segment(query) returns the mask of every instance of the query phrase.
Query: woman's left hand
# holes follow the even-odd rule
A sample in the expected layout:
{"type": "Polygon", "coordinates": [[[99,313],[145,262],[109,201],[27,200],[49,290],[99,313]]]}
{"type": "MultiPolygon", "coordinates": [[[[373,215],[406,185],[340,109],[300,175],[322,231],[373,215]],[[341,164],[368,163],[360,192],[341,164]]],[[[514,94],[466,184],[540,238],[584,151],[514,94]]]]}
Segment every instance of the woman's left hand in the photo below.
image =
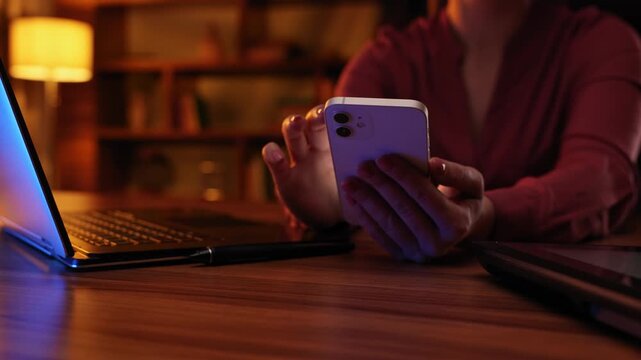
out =
{"type": "Polygon", "coordinates": [[[494,211],[492,203],[484,194],[484,183],[482,174],[474,168],[437,158],[430,158],[429,163],[429,177],[402,157],[395,155],[385,155],[375,161],[364,162],[359,168],[357,177],[348,178],[341,186],[346,196],[349,206],[353,207],[354,219],[362,227],[393,256],[418,262],[423,262],[430,258],[443,255],[452,247],[467,238],[482,239],[489,237],[494,221],[494,211]]]}

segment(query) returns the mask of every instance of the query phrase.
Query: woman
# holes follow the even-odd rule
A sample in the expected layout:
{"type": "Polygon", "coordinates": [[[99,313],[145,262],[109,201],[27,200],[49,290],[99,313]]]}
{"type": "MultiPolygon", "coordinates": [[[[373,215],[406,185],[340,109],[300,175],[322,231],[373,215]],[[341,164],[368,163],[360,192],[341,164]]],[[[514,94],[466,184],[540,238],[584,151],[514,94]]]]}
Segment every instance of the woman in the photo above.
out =
{"type": "MultiPolygon", "coordinates": [[[[434,18],[417,20],[403,31],[385,30],[347,65],[336,89],[338,96],[413,98],[426,103],[430,113],[431,154],[428,176],[392,154],[361,165],[357,176],[341,184],[358,216],[357,223],[394,256],[419,262],[445,254],[448,249],[466,239],[575,241],[606,235],[623,221],[635,204],[638,192],[635,166],[641,138],[641,47],[634,31],[619,20],[590,7],[574,13],[558,2],[542,0],[451,0],[434,18]]],[[[281,198],[289,212],[305,224],[318,228],[328,227],[341,221],[336,189],[321,106],[304,116],[292,115],[283,121],[283,132],[289,154],[289,162],[276,144],[267,144],[262,151],[281,198]]]]}

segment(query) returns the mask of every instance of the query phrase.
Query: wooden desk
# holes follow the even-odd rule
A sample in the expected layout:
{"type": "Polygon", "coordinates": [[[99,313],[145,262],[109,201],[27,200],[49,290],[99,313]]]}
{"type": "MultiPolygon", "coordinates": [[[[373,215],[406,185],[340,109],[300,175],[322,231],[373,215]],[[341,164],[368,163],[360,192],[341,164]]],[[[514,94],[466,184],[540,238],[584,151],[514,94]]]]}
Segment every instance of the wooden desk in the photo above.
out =
{"type": "MultiPolygon", "coordinates": [[[[0,239],[0,359],[51,358],[75,359],[184,358],[194,359],[301,358],[366,358],[371,359],[446,358],[471,358],[640,359],[641,351],[631,340],[608,330],[536,302],[495,282],[470,255],[457,256],[437,264],[421,265],[397,262],[388,257],[364,235],[358,235],[356,251],[345,255],[215,267],[184,265],[75,273],[66,271],[56,262],[41,256],[11,239],[0,239]]],[[[97,206],[168,205],[167,201],[157,199],[129,202],[116,198],[63,193],[56,196],[63,210],[85,209],[97,206]]],[[[218,204],[214,207],[231,213],[264,219],[280,220],[280,212],[275,205],[218,204]]]]}

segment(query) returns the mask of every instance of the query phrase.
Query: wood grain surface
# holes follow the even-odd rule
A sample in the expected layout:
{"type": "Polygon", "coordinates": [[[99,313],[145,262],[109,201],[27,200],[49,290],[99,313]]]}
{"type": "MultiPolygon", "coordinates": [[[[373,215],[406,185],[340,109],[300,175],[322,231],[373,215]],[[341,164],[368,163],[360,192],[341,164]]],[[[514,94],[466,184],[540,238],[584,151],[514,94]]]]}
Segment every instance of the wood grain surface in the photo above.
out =
{"type": "MultiPolygon", "coordinates": [[[[365,234],[356,234],[357,249],[352,253],[333,256],[222,266],[179,265],[121,269],[80,273],[67,271],[61,265],[4,236],[0,241],[0,359],[161,359],[278,359],[282,358],[377,359],[507,358],[514,359],[640,359],[641,349],[629,338],[571,314],[553,302],[541,302],[504,286],[485,272],[470,253],[462,251],[443,260],[425,265],[397,262],[386,255],[365,234]]],[[[120,206],[168,206],[185,205],[181,202],[150,198],[132,200],[114,196],[101,197],[75,193],[60,193],[55,196],[63,211],[120,206]]],[[[275,204],[220,203],[208,206],[230,213],[255,219],[281,221],[281,212],[275,204]]],[[[630,242],[630,236],[622,236],[611,241],[630,242]]]]}

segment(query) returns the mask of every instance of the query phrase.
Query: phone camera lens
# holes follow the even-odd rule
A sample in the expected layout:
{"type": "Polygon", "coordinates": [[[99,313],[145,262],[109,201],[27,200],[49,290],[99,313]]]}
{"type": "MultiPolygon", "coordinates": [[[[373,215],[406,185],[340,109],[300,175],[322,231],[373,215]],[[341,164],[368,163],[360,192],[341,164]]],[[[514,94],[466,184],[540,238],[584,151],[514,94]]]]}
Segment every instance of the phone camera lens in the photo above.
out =
{"type": "Polygon", "coordinates": [[[349,137],[352,133],[351,129],[350,129],[347,127],[338,127],[336,130],[337,135],[338,135],[342,137],[349,137]]]}
{"type": "Polygon", "coordinates": [[[347,123],[350,119],[349,115],[345,113],[338,113],[334,115],[334,120],[338,123],[343,124],[347,123]]]}

